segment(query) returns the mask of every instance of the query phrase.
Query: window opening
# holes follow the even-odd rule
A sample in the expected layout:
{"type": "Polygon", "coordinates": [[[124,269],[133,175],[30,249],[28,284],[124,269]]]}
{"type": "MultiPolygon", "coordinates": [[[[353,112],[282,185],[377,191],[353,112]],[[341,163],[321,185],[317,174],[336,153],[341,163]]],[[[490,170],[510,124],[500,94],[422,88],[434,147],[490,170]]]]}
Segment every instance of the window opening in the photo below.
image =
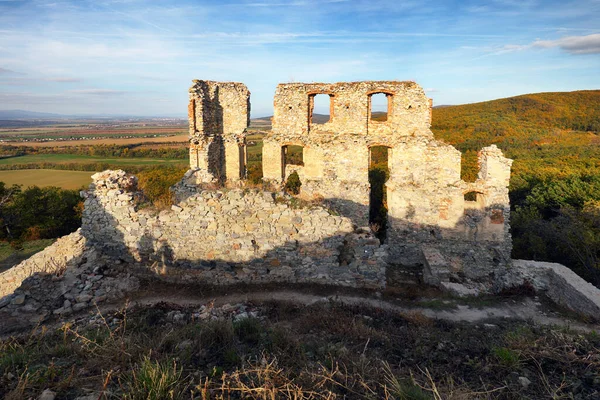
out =
{"type": "Polygon", "coordinates": [[[310,120],[311,124],[323,124],[328,122],[331,120],[333,105],[333,96],[328,94],[316,94],[310,96],[311,103],[310,116],[310,120]]]}
{"type": "Polygon", "coordinates": [[[378,122],[384,122],[388,120],[388,117],[391,111],[391,95],[386,93],[375,93],[370,95],[369,104],[370,102],[370,120],[378,122]]]}
{"type": "Polygon", "coordinates": [[[303,158],[303,147],[298,145],[289,145],[284,147],[284,165],[297,165],[302,166],[304,165],[303,158]]]}

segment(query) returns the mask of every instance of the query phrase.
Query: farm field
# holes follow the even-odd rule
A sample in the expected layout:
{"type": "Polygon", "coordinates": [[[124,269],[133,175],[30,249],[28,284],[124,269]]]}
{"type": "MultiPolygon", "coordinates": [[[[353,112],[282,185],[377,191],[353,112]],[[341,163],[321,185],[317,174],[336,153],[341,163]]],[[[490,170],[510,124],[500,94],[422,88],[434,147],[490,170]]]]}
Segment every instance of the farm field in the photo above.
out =
{"type": "Polygon", "coordinates": [[[28,169],[24,170],[18,170],[0,171],[0,181],[5,183],[8,187],[14,184],[22,185],[24,189],[30,186],[37,186],[41,187],[54,186],[60,187],[64,189],[78,189],[84,186],[88,186],[91,182],[91,176],[95,172],[89,171],[46,170],[44,169],[28,169]]]}
{"type": "Polygon", "coordinates": [[[32,154],[28,155],[0,159],[0,166],[18,165],[27,164],[56,163],[98,163],[120,165],[140,165],[144,166],[157,165],[174,165],[186,163],[186,160],[176,159],[140,158],[134,158],[116,157],[112,158],[108,157],[67,154],[32,154]]]}
{"type": "Polygon", "coordinates": [[[66,147],[92,145],[123,145],[148,144],[164,146],[171,146],[175,144],[188,144],[188,134],[179,134],[172,136],[146,137],[136,137],[120,138],[122,137],[90,139],[64,140],[40,141],[18,141],[4,142],[4,144],[11,145],[25,145],[29,147],[66,147]]]}
{"type": "Polygon", "coordinates": [[[87,144],[107,144],[107,139],[109,144],[115,144],[114,140],[126,140],[122,144],[138,143],[147,141],[156,142],[169,142],[177,135],[177,142],[184,136],[187,141],[187,121],[180,119],[167,120],[157,120],[122,121],[118,120],[96,122],[98,121],[73,121],[68,123],[40,126],[30,126],[22,127],[9,125],[0,127],[0,142],[7,144],[35,144],[64,145],[71,142],[76,145],[87,144]],[[93,141],[90,143],[81,143],[85,141],[93,141]]]}

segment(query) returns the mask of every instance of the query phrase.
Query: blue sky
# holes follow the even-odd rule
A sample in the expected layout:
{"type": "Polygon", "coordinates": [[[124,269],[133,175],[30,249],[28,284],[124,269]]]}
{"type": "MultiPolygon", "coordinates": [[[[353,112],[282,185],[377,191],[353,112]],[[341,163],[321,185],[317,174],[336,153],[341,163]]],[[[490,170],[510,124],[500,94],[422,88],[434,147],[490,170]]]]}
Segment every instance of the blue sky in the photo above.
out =
{"type": "Polygon", "coordinates": [[[252,93],[253,118],[272,114],[272,99],[276,84],[283,82],[330,82],[364,80],[412,80],[424,87],[435,104],[463,104],[540,91],[564,91],[600,88],[600,0],[554,1],[522,0],[465,1],[389,0],[241,0],[207,1],[77,0],[0,0],[0,109],[21,109],[68,114],[124,114],[170,116],[185,115],[188,89],[192,79],[244,81],[252,93]]]}

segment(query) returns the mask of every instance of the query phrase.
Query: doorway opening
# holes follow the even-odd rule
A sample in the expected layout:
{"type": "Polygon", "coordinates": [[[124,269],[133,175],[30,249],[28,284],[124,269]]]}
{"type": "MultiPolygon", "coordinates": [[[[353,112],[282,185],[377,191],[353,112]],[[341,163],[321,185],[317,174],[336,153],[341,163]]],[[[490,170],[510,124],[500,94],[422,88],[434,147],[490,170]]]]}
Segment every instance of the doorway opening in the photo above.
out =
{"type": "Polygon", "coordinates": [[[303,147],[298,145],[288,145],[282,147],[282,163],[283,169],[282,173],[285,184],[284,186],[287,192],[298,195],[300,192],[300,188],[302,184],[301,180],[304,163],[303,158],[303,147]]]}
{"type": "Polygon", "coordinates": [[[373,146],[369,148],[369,182],[370,186],[369,207],[369,225],[376,236],[382,243],[385,241],[387,228],[387,196],[385,184],[389,178],[389,168],[388,164],[389,154],[389,147],[385,146],[373,146]]]}

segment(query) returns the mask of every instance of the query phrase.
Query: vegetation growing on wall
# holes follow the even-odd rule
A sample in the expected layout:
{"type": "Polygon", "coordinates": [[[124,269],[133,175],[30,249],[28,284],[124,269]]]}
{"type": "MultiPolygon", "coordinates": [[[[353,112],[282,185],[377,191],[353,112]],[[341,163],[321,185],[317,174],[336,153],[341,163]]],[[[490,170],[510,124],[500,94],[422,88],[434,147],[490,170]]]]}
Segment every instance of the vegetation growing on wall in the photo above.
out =
{"type": "Polygon", "coordinates": [[[169,188],[179,181],[187,170],[187,167],[163,167],[143,171],[137,174],[139,187],[144,193],[147,199],[151,201],[153,205],[159,208],[164,208],[170,206],[172,203],[172,195],[169,188]]]}

